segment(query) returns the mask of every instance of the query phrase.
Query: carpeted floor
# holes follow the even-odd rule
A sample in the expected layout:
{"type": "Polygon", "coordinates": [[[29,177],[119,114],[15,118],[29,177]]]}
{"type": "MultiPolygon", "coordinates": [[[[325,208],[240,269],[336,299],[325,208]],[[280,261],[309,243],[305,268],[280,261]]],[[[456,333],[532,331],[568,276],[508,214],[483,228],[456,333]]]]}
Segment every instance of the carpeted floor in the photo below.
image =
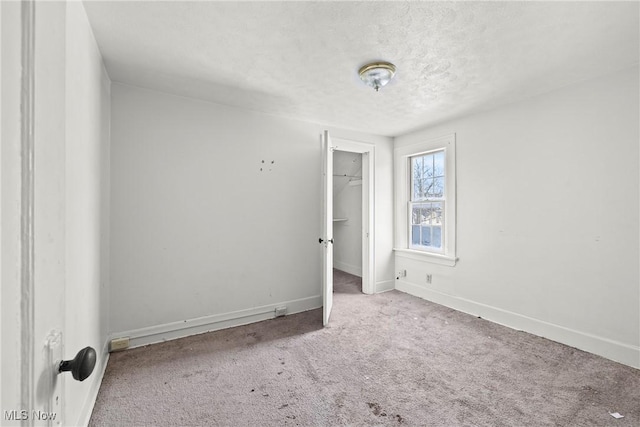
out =
{"type": "Polygon", "coordinates": [[[365,426],[640,426],[640,371],[539,337],[507,328],[395,291],[371,296],[361,295],[359,278],[335,270],[334,309],[329,327],[322,328],[322,309],[112,354],[89,425],[96,426],[146,425],[163,426],[327,426],[342,425],[365,426]],[[624,418],[614,419],[612,412],[623,414],[624,418]]]}

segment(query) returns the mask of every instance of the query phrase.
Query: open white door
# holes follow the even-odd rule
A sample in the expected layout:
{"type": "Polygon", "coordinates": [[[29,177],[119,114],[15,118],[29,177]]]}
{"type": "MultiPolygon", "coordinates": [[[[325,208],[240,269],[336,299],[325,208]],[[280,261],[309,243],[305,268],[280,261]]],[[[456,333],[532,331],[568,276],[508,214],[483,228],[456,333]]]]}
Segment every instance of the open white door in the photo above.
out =
{"type": "Polygon", "coordinates": [[[322,255],[323,305],[323,326],[328,324],[331,312],[333,300],[333,149],[328,131],[324,130],[322,137],[323,163],[323,208],[322,235],[319,240],[323,246],[322,255]]]}
{"type": "MultiPolygon", "coordinates": [[[[64,351],[62,334],[65,324],[66,237],[65,232],[65,101],[65,41],[66,2],[0,2],[2,37],[1,44],[2,72],[0,167],[2,215],[0,219],[2,249],[0,259],[2,267],[1,308],[2,325],[1,350],[2,426],[53,426],[71,424],[65,421],[64,375],[58,375],[61,360],[74,358],[64,351]]],[[[73,302],[83,304],[83,299],[73,302]]]]}

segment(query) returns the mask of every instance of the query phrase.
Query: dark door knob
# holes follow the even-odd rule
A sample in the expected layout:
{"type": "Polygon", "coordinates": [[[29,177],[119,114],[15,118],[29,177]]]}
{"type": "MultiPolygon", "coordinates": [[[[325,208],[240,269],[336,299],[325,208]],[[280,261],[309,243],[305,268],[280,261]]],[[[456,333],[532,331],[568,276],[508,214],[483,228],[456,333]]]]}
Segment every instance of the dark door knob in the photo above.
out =
{"type": "Polygon", "coordinates": [[[94,349],[90,347],[86,347],[78,352],[74,359],[60,362],[59,372],[71,371],[72,375],[75,380],[82,381],[90,376],[95,366],[96,360],[96,353],[94,349]]]}

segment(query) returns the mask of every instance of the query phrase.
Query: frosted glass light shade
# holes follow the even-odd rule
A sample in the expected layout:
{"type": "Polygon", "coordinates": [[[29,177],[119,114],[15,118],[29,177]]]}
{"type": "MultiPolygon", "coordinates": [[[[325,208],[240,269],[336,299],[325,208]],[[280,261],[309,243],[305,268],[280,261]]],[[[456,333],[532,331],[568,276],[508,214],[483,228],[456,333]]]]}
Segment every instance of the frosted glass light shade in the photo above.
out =
{"type": "Polygon", "coordinates": [[[393,64],[386,62],[377,62],[373,63],[367,64],[360,68],[359,73],[361,80],[367,85],[373,88],[377,91],[388,83],[395,75],[396,68],[393,64]]]}

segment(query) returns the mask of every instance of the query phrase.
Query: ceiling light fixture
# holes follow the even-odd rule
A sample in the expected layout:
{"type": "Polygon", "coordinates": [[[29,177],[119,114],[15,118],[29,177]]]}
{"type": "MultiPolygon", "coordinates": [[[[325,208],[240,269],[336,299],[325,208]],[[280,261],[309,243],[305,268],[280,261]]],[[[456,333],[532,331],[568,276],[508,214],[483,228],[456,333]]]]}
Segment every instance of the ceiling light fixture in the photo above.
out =
{"type": "Polygon", "coordinates": [[[395,65],[387,62],[374,62],[362,66],[359,71],[359,76],[364,83],[377,91],[384,86],[394,77],[396,70],[395,65]]]}

